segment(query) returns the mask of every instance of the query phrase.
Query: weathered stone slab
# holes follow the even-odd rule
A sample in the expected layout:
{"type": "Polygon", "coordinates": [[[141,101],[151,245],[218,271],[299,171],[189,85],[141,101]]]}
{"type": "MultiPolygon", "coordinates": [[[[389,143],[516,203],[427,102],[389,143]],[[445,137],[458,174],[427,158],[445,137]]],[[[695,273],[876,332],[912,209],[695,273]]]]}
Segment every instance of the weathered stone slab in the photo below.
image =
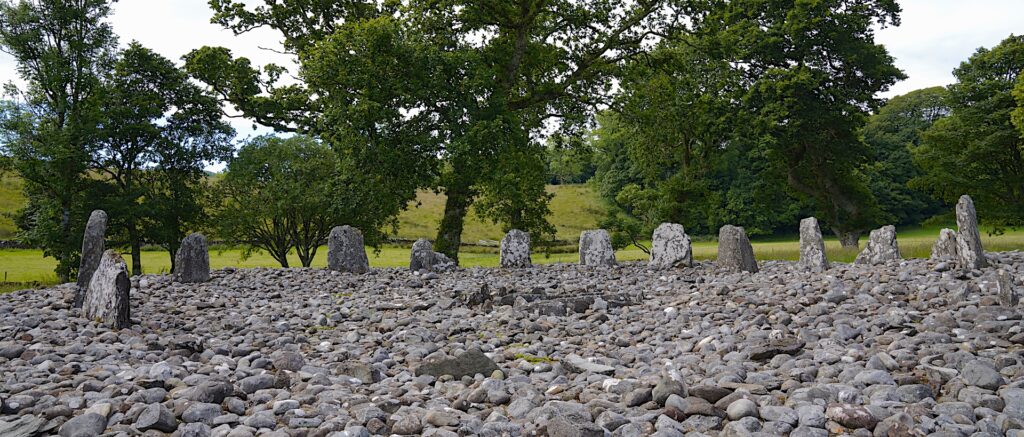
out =
{"type": "Polygon", "coordinates": [[[579,246],[579,250],[580,264],[588,266],[609,266],[616,265],[616,259],[610,236],[607,231],[603,229],[584,231],[581,235],[579,246]]]}
{"type": "Polygon", "coordinates": [[[1012,276],[1004,270],[1000,269],[997,273],[997,282],[996,280],[999,301],[1001,305],[1009,307],[1018,305],[1019,301],[1019,296],[1013,283],[1012,276]]]}
{"type": "Polygon", "coordinates": [[[576,373],[587,373],[587,372],[609,376],[614,374],[615,368],[613,367],[593,362],[574,354],[571,354],[562,361],[562,366],[566,368],[568,371],[576,373]]]}
{"type": "Polygon", "coordinates": [[[939,236],[932,249],[930,259],[935,260],[958,260],[957,239],[957,233],[951,229],[945,228],[940,231],[939,236]]]}
{"type": "Polygon", "coordinates": [[[184,238],[175,256],[174,276],[176,281],[184,283],[201,283],[210,280],[210,265],[208,247],[205,237],[199,233],[193,233],[184,238]]]}
{"type": "Polygon", "coordinates": [[[328,240],[328,269],[336,271],[361,274],[369,271],[368,258],[365,249],[364,239],[360,230],[347,225],[335,227],[331,230],[328,240]]]}
{"type": "Polygon", "coordinates": [[[82,244],[81,259],[77,279],[78,288],[75,295],[74,308],[81,308],[84,297],[92,277],[98,266],[105,250],[105,233],[107,222],[107,214],[102,210],[96,210],[91,213],[84,232],[82,244]]]}
{"type": "Polygon", "coordinates": [[[805,343],[795,338],[784,338],[786,339],[772,340],[767,344],[756,346],[750,350],[750,359],[757,361],[767,360],[772,358],[777,355],[784,354],[792,356],[798,355],[804,349],[805,343]]]}
{"type": "Polygon", "coordinates": [[[759,270],[753,251],[751,244],[743,228],[731,225],[726,225],[719,229],[718,252],[716,266],[721,269],[735,271],[744,271],[755,273],[759,270]]]}
{"type": "Polygon", "coordinates": [[[500,266],[504,268],[527,268],[532,266],[530,250],[530,238],[528,233],[515,229],[509,231],[501,241],[500,246],[500,266]]]}
{"type": "Polygon", "coordinates": [[[99,265],[92,278],[85,296],[82,309],[83,317],[93,320],[98,320],[115,329],[127,328],[130,324],[130,310],[129,305],[130,283],[125,261],[114,250],[107,250],[103,254],[99,265]]]}
{"type": "Polygon", "coordinates": [[[958,230],[956,235],[957,247],[957,254],[961,267],[965,269],[979,269],[988,265],[982,245],[974,204],[970,196],[962,195],[956,206],[956,215],[958,230]]]}
{"type": "Polygon", "coordinates": [[[440,377],[444,375],[451,375],[455,380],[459,380],[464,376],[474,377],[478,373],[489,377],[495,370],[499,370],[495,362],[478,349],[473,348],[453,358],[440,359],[436,360],[428,360],[415,369],[415,375],[430,375],[436,377],[440,377]]]}
{"type": "Polygon", "coordinates": [[[434,252],[432,244],[429,240],[421,238],[415,242],[412,248],[410,260],[410,271],[417,271],[424,270],[434,272],[443,272],[452,270],[456,268],[456,263],[442,253],[434,252]]]}
{"type": "Polygon", "coordinates": [[[809,217],[801,220],[800,225],[800,257],[798,265],[801,269],[813,272],[821,272],[830,268],[825,251],[825,246],[817,219],[814,217],[809,217]]]}
{"type": "Polygon", "coordinates": [[[871,231],[868,242],[863,250],[856,258],[854,262],[858,264],[876,265],[883,264],[889,261],[898,260],[902,259],[897,242],[895,226],[888,225],[881,228],[877,229],[871,231]]]}
{"type": "Polygon", "coordinates": [[[679,267],[689,267],[693,265],[692,255],[691,238],[686,234],[683,225],[672,223],[662,223],[655,230],[653,234],[649,267],[660,269],[679,267]]]}

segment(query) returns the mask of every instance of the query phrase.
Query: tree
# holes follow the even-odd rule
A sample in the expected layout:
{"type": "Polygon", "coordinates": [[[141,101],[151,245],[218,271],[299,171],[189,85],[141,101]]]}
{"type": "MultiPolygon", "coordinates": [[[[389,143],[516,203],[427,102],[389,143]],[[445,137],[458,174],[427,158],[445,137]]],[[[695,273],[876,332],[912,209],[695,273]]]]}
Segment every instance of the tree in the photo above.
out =
{"type": "Polygon", "coordinates": [[[768,158],[780,163],[789,186],[813,203],[818,215],[837,235],[844,246],[855,246],[861,232],[877,223],[879,217],[876,203],[859,168],[869,158],[869,151],[857,135],[870,110],[878,107],[880,102],[875,96],[903,77],[884,47],[874,42],[875,26],[898,25],[900,8],[895,0],[738,0],[727,2],[706,2],[708,14],[695,23],[695,31],[714,58],[727,60],[742,77],[744,110],[755,115],[750,121],[756,136],[766,149],[768,158]]]}
{"type": "Polygon", "coordinates": [[[922,134],[938,120],[950,113],[946,103],[947,93],[945,87],[932,87],[911,92],[888,100],[876,114],[871,115],[861,132],[873,156],[871,161],[863,165],[861,171],[868,177],[870,189],[878,201],[878,206],[890,222],[901,225],[918,224],[938,212],[942,205],[928,194],[912,188],[908,185],[909,181],[921,174],[920,169],[914,164],[911,150],[920,146],[922,134]]]}
{"type": "Polygon", "coordinates": [[[548,180],[549,184],[576,184],[586,182],[592,178],[596,169],[593,160],[593,152],[585,142],[580,137],[571,137],[555,136],[548,141],[545,159],[547,164],[548,180]]]}
{"type": "Polygon", "coordinates": [[[111,70],[103,74],[98,101],[101,114],[100,128],[91,140],[93,153],[89,163],[102,181],[111,185],[107,192],[106,201],[112,229],[121,232],[131,251],[133,275],[142,274],[141,246],[147,238],[169,249],[173,265],[174,253],[189,226],[197,226],[203,212],[198,191],[203,188],[204,167],[207,162],[223,160],[231,156],[234,130],[221,119],[222,112],[218,100],[190,81],[187,75],[167,59],[143,47],[134,41],[118,57],[111,70]]]}
{"type": "Polygon", "coordinates": [[[924,133],[921,145],[913,150],[914,160],[924,172],[911,181],[913,186],[924,190],[949,203],[954,203],[963,194],[969,194],[973,199],[981,217],[989,224],[997,226],[1019,226],[1024,224],[1024,138],[1011,122],[1011,114],[1020,109],[1012,94],[1024,70],[1024,36],[1010,36],[991,49],[981,48],[953,72],[958,81],[949,87],[948,105],[951,115],[937,121],[924,133]]]}
{"type": "Polygon", "coordinates": [[[0,124],[6,153],[14,158],[14,166],[24,180],[28,204],[16,221],[23,230],[19,238],[44,249],[44,255],[57,258],[56,274],[61,281],[72,280],[77,268],[82,229],[89,212],[86,192],[95,186],[87,172],[90,153],[88,143],[100,118],[95,99],[99,85],[99,77],[116,46],[116,39],[106,19],[110,12],[109,0],[83,0],[71,2],[60,0],[0,1],[0,49],[17,60],[19,74],[26,84],[24,91],[8,83],[6,89],[12,100],[4,106],[0,124]]]}
{"type": "Polygon", "coordinates": [[[362,229],[369,244],[377,244],[383,237],[378,230],[388,222],[377,213],[378,205],[360,205],[372,195],[367,192],[368,181],[360,177],[327,146],[309,137],[295,136],[285,139],[264,135],[249,141],[230,162],[222,180],[218,184],[219,202],[213,212],[219,237],[247,245],[246,255],[257,248],[265,250],[284,267],[288,267],[287,253],[295,249],[302,265],[310,266],[319,246],[324,243],[334,226],[346,224],[362,229]]]}
{"type": "Polygon", "coordinates": [[[592,115],[592,108],[610,95],[614,73],[624,61],[643,52],[665,17],[662,1],[642,1],[623,5],[604,0],[570,1],[467,2],[458,0],[395,2],[336,2],[329,5],[307,0],[268,1],[253,10],[231,0],[213,1],[214,20],[239,33],[265,26],[279,30],[285,37],[284,47],[299,58],[301,84],[285,87],[275,86],[280,70],[272,66],[264,78],[243,59],[233,59],[221,49],[204,48],[191,56],[192,71],[248,116],[270,126],[290,128],[320,136],[345,156],[368,160],[386,169],[400,167],[401,179],[415,185],[388,190],[400,210],[415,195],[415,188],[435,188],[447,195],[445,211],[434,247],[457,261],[464,219],[475,200],[483,199],[477,210],[508,225],[546,227],[547,201],[542,178],[522,177],[533,184],[514,198],[484,199],[505,191],[509,171],[542,167],[544,154],[532,153],[548,119],[561,119],[563,131],[572,132],[592,115]],[[416,153],[395,153],[414,148],[416,153]]]}

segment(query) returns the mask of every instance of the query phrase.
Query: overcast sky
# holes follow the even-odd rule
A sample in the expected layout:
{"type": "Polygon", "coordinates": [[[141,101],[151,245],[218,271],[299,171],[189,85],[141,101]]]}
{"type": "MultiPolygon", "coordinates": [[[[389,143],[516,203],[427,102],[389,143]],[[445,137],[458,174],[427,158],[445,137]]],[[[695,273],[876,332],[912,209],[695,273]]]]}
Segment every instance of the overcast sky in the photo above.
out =
{"type": "MultiPolygon", "coordinates": [[[[979,47],[992,47],[1011,34],[1024,34],[1024,0],[900,0],[903,10],[901,27],[879,30],[877,40],[888,47],[898,66],[908,75],[908,79],[895,85],[885,96],[899,95],[920,88],[953,83],[952,70],[968,57],[979,47]]],[[[135,40],[171,59],[180,61],[181,56],[193,49],[205,45],[224,46],[233,50],[236,55],[248,57],[258,65],[273,62],[283,64],[288,62],[286,57],[261,48],[278,48],[278,38],[274,31],[259,31],[236,37],[231,32],[209,22],[212,13],[207,6],[207,0],[121,0],[114,4],[114,14],[111,20],[122,44],[135,40]]],[[[13,59],[0,53],[0,82],[18,81],[13,59]]],[[[253,134],[252,123],[243,120],[231,119],[241,138],[253,134]]]]}

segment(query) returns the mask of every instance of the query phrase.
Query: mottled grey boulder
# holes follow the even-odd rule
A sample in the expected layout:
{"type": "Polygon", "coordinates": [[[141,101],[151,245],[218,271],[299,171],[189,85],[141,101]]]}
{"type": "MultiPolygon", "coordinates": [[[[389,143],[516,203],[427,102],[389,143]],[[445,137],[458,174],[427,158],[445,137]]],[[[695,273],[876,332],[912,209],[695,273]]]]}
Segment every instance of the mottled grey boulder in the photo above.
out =
{"type": "Polygon", "coordinates": [[[890,224],[881,228],[871,231],[868,242],[863,250],[856,258],[854,262],[858,264],[878,265],[883,264],[889,261],[902,259],[897,242],[895,227],[890,224]]]}
{"type": "Polygon", "coordinates": [[[581,235],[579,246],[579,250],[580,264],[590,266],[611,266],[616,264],[616,259],[610,236],[607,231],[603,229],[584,231],[581,235]]]}
{"type": "Polygon", "coordinates": [[[962,269],[978,269],[988,265],[982,245],[974,204],[970,196],[962,195],[956,206],[956,215],[958,230],[956,235],[957,247],[957,255],[962,269]]]}
{"type": "Polygon", "coordinates": [[[752,246],[743,228],[731,225],[726,225],[720,228],[718,243],[718,250],[716,266],[721,269],[735,271],[744,271],[755,273],[759,270],[753,251],[752,246]]]}
{"type": "Polygon", "coordinates": [[[512,228],[500,242],[500,266],[504,268],[527,268],[532,266],[530,250],[530,238],[528,233],[512,228]]]}
{"type": "Polygon", "coordinates": [[[800,225],[800,258],[798,264],[801,269],[813,272],[820,272],[829,269],[829,263],[826,256],[825,246],[818,222],[815,217],[809,217],[801,220],[800,225]]]}
{"type": "Polygon", "coordinates": [[[434,272],[443,272],[453,270],[456,268],[455,262],[442,253],[434,252],[432,244],[429,240],[420,238],[413,245],[410,258],[410,271],[417,271],[424,270],[434,272]]]}
{"type": "Polygon", "coordinates": [[[86,291],[94,273],[98,266],[105,250],[105,233],[107,222],[107,214],[102,210],[94,210],[91,214],[86,226],[83,236],[81,258],[77,279],[77,289],[74,302],[74,308],[81,308],[86,291]]]}
{"type": "Polygon", "coordinates": [[[1000,269],[997,273],[997,282],[998,297],[1001,305],[1010,307],[1018,305],[1019,301],[1019,297],[1013,283],[1012,276],[1004,270],[1000,269]]]}
{"type": "Polygon", "coordinates": [[[99,265],[92,278],[85,296],[82,309],[83,317],[92,320],[97,320],[116,329],[127,328],[130,324],[130,314],[129,303],[130,283],[125,261],[114,250],[107,250],[103,254],[99,265]]]}
{"type": "Polygon", "coordinates": [[[958,259],[957,240],[957,233],[951,229],[945,228],[940,231],[939,236],[932,249],[930,259],[935,260],[954,260],[958,259]]]}
{"type": "Polygon", "coordinates": [[[184,283],[201,283],[210,280],[210,265],[208,247],[205,237],[199,233],[193,233],[184,238],[175,256],[174,276],[176,281],[184,283]]]}
{"type": "Polygon", "coordinates": [[[449,358],[432,360],[428,360],[415,369],[415,375],[430,375],[436,377],[440,377],[444,375],[450,375],[457,380],[465,376],[473,377],[477,374],[481,374],[485,376],[490,376],[498,367],[495,362],[478,349],[469,349],[469,350],[453,358],[449,358]]]}
{"type": "Polygon", "coordinates": [[[336,271],[362,274],[369,271],[369,265],[364,243],[364,239],[360,230],[347,225],[335,227],[330,231],[328,242],[328,269],[336,271]]]}
{"type": "Polygon", "coordinates": [[[671,223],[662,223],[653,232],[649,267],[660,269],[678,267],[690,267],[693,263],[691,241],[690,237],[686,234],[683,225],[671,223]]]}

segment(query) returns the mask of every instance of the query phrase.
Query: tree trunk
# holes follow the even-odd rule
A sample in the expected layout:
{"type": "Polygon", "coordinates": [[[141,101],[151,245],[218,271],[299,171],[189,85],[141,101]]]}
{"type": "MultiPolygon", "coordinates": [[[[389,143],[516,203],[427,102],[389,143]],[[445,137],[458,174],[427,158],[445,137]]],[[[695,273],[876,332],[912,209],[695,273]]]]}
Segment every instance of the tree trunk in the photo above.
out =
{"type": "Polygon", "coordinates": [[[839,239],[840,243],[843,248],[859,248],[859,238],[862,232],[858,231],[843,231],[834,228],[833,231],[839,239]]]}
{"type": "Polygon", "coordinates": [[[141,241],[133,219],[128,221],[127,225],[129,237],[129,242],[131,246],[132,270],[132,276],[137,276],[142,274],[141,251],[141,241]]]}
{"type": "Polygon", "coordinates": [[[74,249],[74,242],[76,241],[79,248],[82,244],[81,239],[77,240],[71,235],[70,224],[70,207],[69,202],[65,201],[62,206],[61,219],[61,227],[63,240],[70,243],[66,244],[59,252],[63,252],[58,255],[64,259],[58,259],[58,265],[56,272],[59,282],[64,283],[70,282],[72,278],[72,271],[76,272],[75,276],[77,277],[77,266],[71,266],[74,249]]]}
{"type": "Polygon", "coordinates": [[[174,247],[168,247],[168,251],[170,256],[170,269],[169,273],[173,274],[175,270],[176,264],[176,256],[177,248],[176,246],[174,247]]]}
{"type": "Polygon", "coordinates": [[[458,256],[464,224],[464,220],[472,201],[472,194],[468,185],[460,181],[456,181],[446,189],[446,203],[443,217],[441,221],[436,240],[434,250],[444,254],[450,258],[458,265],[459,261],[458,256]]]}

